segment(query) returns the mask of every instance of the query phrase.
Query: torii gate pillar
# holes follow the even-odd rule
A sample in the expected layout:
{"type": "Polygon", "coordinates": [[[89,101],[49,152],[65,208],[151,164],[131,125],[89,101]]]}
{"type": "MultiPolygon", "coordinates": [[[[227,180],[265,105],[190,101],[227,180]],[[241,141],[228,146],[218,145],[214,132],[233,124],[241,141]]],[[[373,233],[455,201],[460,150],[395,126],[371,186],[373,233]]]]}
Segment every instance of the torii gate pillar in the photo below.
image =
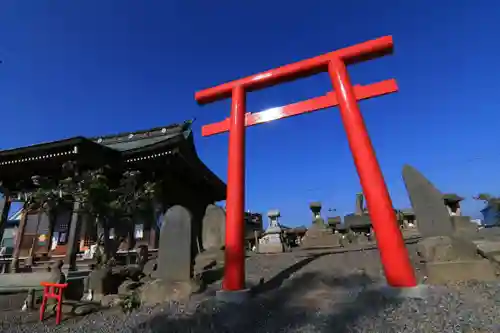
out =
{"type": "Polygon", "coordinates": [[[195,98],[200,105],[231,97],[232,103],[230,118],[224,121],[202,127],[202,135],[206,136],[229,131],[229,147],[228,176],[226,206],[226,233],[225,268],[223,286],[224,291],[239,291],[245,289],[244,207],[245,179],[245,127],[338,105],[360,181],[366,200],[378,245],[387,283],[393,287],[413,287],[417,285],[415,276],[401,232],[397,223],[391,200],[362,116],[359,109],[357,101],[398,91],[394,79],[365,86],[352,87],[346,66],[392,53],[393,41],[391,35],[380,38],[254,75],[197,92],[195,98]],[[319,73],[328,71],[335,92],[321,97],[298,103],[253,114],[247,114],[245,110],[245,96],[248,92],[319,73]]]}

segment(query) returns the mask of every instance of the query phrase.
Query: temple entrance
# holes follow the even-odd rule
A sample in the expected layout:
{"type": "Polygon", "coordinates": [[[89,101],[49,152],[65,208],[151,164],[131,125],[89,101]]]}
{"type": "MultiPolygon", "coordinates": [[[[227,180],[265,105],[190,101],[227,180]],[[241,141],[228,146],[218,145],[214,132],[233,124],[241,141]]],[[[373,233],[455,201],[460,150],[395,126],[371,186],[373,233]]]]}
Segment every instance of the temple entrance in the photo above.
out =
{"type": "Polygon", "coordinates": [[[197,92],[194,99],[200,104],[206,104],[228,98],[232,99],[230,117],[224,121],[204,126],[201,135],[207,136],[229,131],[228,173],[226,207],[226,236],[225,265],[223,289],[227,291],[237,291],[245,288],[244,212],[245,174],[245,127],[246,127],[339,105],[342,120],[367,204],[375,233],[382,263],[388,284],[395,287],[411,287],[416,285],[416,279],[396,218],[391,200],[360,111],[356,101],[379,96],[397,91],[397,85],[393,79],[365,86],[352,86],[346,66],[352,64],[390,54],[393,49],[393,41],[391,35],[380,38],[311,58],[197,92]],[[246,93],[282,83],[310,76],[322,72],[328,72],[334,91],[320,97],[254,114],[246,113],[246,93]]]}

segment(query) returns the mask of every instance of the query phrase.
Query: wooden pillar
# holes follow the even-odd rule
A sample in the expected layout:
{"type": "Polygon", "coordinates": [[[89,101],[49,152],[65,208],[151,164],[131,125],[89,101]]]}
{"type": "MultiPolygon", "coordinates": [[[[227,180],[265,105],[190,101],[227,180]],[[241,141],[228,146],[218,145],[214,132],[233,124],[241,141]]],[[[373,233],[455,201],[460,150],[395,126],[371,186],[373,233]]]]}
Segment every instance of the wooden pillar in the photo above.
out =
{"type": "Polygon", "coordinates": [[[80,223],[81,225],[79,238],[78,245],[79,249],[80,249],[85,246],[85,242],[87,238],[88,228],[89,223],[89,219],[88,215],[82,215],[80,218],[80,223]]]}
{"type": "Polygon", "coordinates": [[[11,202],[9,197],[6,193],[1,201],[0,199],[0,243],[3,238],[4,231],[6,227],[6,225],[8,221],[8,214],[11,206],[11,202]]]}
{"type": "Polygon", "coordinates": [[[17,232],[15,243],[13,254],[13,259],[12,259],[10,272],[16,273],[19,269],[19,265],[18,263],[22,244],[28,215],[28,209],[26,205],[23,207],[23,211],[22,213],[20,223],[17,232]]]}
{"type": "Polygon", "coordinates": [[[55,226],[57,219],[59,211],[58,207],[54,208],[52,208],[47,211],[47,213],[49,220],[48,240],[47,245],[47,253],[50,255],[52,248],[53,237],[55,226]]]}
{"type": "Polygon", "coordinates": [[[159,233],[157,223],[157,221],[153,221],[150,226],[149,232],[149,236],[148,247],[150,248],[157,249],[158,247],[159,233]]]}
{"type": "Polygon", "coordinates": [[[68,269],[69,271],[73,271],[77,270],[76,263],[76,256],[79,251],[80,235],[81,223],[78,223],[81,221],[80,216],[80,203],[77,201],[75,201],[73,207],[69,229],[69,232],[67,246],[67,250],[65,260],[65,264],[69,266],[68,269]]]}

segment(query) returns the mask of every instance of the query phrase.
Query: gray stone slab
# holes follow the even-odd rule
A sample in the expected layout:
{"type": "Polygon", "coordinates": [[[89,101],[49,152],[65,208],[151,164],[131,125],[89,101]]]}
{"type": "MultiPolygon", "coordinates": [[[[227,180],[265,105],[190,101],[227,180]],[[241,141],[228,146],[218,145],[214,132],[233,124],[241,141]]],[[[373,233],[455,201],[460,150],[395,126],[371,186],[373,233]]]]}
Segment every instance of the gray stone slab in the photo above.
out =
{"type": "Polygon", "coordinates": [[[451,218],[452,225],[456,234],[459,235],[466,237],[468,236],[473,237],[477,236],[478,226],[477,224],[471,222],[471,218],[468,216],[453,216],[449,217],[451,218]]]}
{"type": "Polygon", "coordinates": [[[484,259],[477,260],[461,260],[446,262],[425,263],[425,268],[427,275],[427,283],[434,284],[444,284],[452,282],[469,281],[471,280],[488,282],[497,280],[496,274],[494,268],[488,260],[484,259]]]}
{"type": "Polygon", "coordinates": [[[484,256],[487,257],[500,254],[500,242],[498,241],[481,240],[479,241],[473,241],[476,246],[479,253],[484,256]]]}
{"type": "Polygon", "coordinates": [[[426,262],[446,262],[460,260],[471,260],[477,258],[477,249],[473,242],[464,239],[445,236],[436,236],[434,237],[429,237],[419,240],[417,247],[417,252],[421,259],[426,262]]]}
{"type": "Polygon", "coordinates": [[[216,205],[208,205],[205,212],[202,223],[202,243],[204,250],[221,249],[225,244],[225,237],[226,215],[224,209],[216,205]]]}
{"type": "Polygon", "coordinates": [[[417,224],[419,231],[423,237],[444,236],[448,236],[452,235],[454,231],[449,214],[445,206],[442,193],[427,179],[417,170],[409,165],[405,165],[402,173],[405,186],[409,196],[412,207],[416,216],[417,224]]]}
{"type": "Polygon", "coordinates": [[[189,281],[192,276],[193,265],[192,254],[192,216],[191,212],[182,206],[177,205],[172,207],[166,212],[160,234],[160,240],[158,256],[158,267],[156,276],[164,281],[173,282],[178,282],[189,281]]]}

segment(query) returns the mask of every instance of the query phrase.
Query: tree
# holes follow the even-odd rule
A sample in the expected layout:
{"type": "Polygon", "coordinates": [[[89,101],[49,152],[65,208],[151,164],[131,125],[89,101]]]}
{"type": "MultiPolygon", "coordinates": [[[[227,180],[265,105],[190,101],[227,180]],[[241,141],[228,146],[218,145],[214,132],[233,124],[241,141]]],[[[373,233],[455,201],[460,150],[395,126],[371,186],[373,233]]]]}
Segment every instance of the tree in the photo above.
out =
{"type": "Polygon", "coordinates": [[[120,243],[127,236],[131,248],[134,244],[134,224],[137,219],[145,221],[154,219],[155,201],[161,193],[161,184],[151,181],[145,182],[140,171],[127,171],[120,175],[119,179],[109,178],[112,170],[108,166],[97,169],[80,172],[74,162],[66,162],[62,168],[62,179],[58,181],[38,176],[34,176],[32,180],[37,189],[28,196],[26,204],[29,209],[43,208],[49,215],[62,203],[79,203],[79,213],[88,216],[97,230],[99,242],[104,246],[102,262],[105,263],[115,255],[120,243]],[[110,229],[114,229],[115,239],[110,239],[110,229]]]}
{"type": "Polygon", "coordinates": [[[107,166],[97,169],[80,172],[74,162],[68,162],[63,165],[63,175],[65,176],[58,184],[58,190],[60,194],[65,200],[79,203],[79,213],[88,216],[94,224],[98,231],[98,237],[104,248],[104,263],[113,256],[110,238],[111,218],[115,215],[112,209],[112,204],[114,197],[110,180],[107,175],[111,169],[107,166]]]}
{"type": "Polygon", "coordinates": [[[128,237],[128,245],[129,249],[133,248],[135,244],[134,230],[135,222],[138,219],[142,220],[146,216],[150,218],[152,215],[145,213],[150,211],[150,205],[147,200],[148,196],[142,181],[141,173],[138,171],[125,171],[122,175],[117,188],[113,189],[114,195],[114,199],[111,203],[111,213],[114,215],[113,220],[115,223],[115,232],[123,236],[124,235],[128,237]]]}
{"type": "Polygon", "coordinates": [[[140,171],[127,171],[123,173],[118,187],[113,190],[115,194],[115,198],[112,204],[112,210],[115,214],[114,221],[121,229],[122,235],[126,229],[127,231],[129,250],[135,245],[135,222],[140,221],[144,223],[149,223],[152,227],[156,228],[156,222],[159,212],[162,208],[159,204],[163,195],[163,183],[152,180],[147,181],[140,171]]]}
{"type": "Polygon", "coordinates": [[[485,201],[486,203],[493,199],[495,199],[491,194],[485,193],[481,193],[476,196],[477,197],[472,197],[475,198],[473,199],[485,201]]]}
{"type": "Polygon", "coordinates": [[[488,206],[496,208],[498,210],[500,210],[500,198],[498,197],[492,196],[491,194],[485,193],[480,193],[476,197],[472,197],[475,199],[484,201],[486,207],[488,207],[488,206]]]}
{"type": "MultiPolygon", "coordinates": [[[[25,204],[25,208],[29,210],[38,209],[37,220],[37,233],[44,212],[49,217],[49,230],[53,230],[56,210],[62,199],[57,188],[57,184],[53,179],[36,175],[31,178],[32,182],[36,189],[28,195],[25,204]]],[[[31,253],[34,254],[36,240],[34,240],[31,247],[31,253]]],[[[52,239],[48,240],[50,246],[52,239]]]]}

